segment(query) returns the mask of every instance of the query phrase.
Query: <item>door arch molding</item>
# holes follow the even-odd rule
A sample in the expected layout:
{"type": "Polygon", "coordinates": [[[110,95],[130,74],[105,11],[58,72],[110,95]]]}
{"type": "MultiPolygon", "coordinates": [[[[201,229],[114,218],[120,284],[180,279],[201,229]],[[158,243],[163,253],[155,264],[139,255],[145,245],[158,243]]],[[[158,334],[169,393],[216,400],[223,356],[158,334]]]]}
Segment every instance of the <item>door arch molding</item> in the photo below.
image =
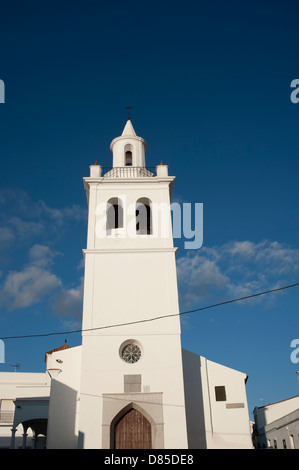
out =
{"type": "Polygon", "coordinates": [[[152,444],[153,433],[152,431],[154,423],[152,418],[142,407],[135,403],[131,402],[119,411],[116,415],[111,422],[110,429],[110,441],[111,449],[115,449],[116,441],[116,430],[119,423],[127,416],[130,411],[135,410],[142,415],[149,424],[150,428],[150,447],[146,447],[149,449],[152,449],[153,442],[152,444]]]}
{"type": "Polygon", "coordinates": [[[114,418],[111,423],[110,430],[110,442],[112,448],[138,449],[152,449],[152,431],[153,419],[141,407],[132,402],[123,408],[114,418]],[[134,435],[134,430],[131,428],[127,436],[123,434],[127,426],[131,426],[135,426],[135,431],[136,435],[134,435]],[[124,429],[121,427],[124,426],[124,429]]]}
{"type": "Polygon", "coordinates": [[[138,411],[148,420],[151,425],[152,441],[152,449],[164,449],[164,430],[163,407],[163,393],[160,392],[150,393],[114,393],[103,394],[102,421],[102,449],[113,449],[114,445],[114,428],[116,423],[129,411],[133,408],[138,411]]]}

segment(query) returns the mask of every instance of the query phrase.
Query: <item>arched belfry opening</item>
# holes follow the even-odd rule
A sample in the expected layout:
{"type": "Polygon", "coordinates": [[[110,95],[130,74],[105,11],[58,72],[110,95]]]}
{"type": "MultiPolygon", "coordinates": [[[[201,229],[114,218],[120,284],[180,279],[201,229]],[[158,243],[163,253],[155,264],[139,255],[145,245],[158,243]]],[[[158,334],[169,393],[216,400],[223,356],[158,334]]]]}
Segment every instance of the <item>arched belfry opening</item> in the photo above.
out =
{"type": "Polygon", "coordinates": [[[109,231],[116,229],[123,228],[123,209],[122,202],[119,198],[115,197],[117,198],[112,198],[108,200],[107,204],[106,221],[106,230],[109,231]]]}
{"type": "Polygon", "coordinates": [[[136,203],[136,233],[139,235],[150,235],[152,232],[152,212],[151,203],[150,199],[146,198],[139,198],[136,203]]]}
{"type": "Polygon", "coordinates": [[[126,151],[125,156],[125,165],[128,166],[132,166],[132,152],[130,151],[126,151]]]}
{"type": "Polygon", "coordinates": [[[125,166],[132,166],[133,164],[133,146],[130,144],[126,144],[124,147],[124,162],[125,166]]]}
{"type": "Polygon", "coordinates": [[[111,447],[114,449],[152,449],[152,436],[151,423],[143,413],[131,405],[120,412],[111,425],[111,447]]]}

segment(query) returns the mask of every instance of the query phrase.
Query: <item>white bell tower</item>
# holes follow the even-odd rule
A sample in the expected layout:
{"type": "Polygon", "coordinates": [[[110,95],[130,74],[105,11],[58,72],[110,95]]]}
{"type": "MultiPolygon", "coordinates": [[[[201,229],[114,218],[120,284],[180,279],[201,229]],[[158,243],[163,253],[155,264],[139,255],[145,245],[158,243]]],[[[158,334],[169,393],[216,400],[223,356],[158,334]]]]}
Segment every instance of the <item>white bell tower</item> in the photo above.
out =
{"type": "Polygon", "coordinates": [[[88,224],[87,247],[84,251],[85,265],[81,382],[78,428],[79,432],[79,448],[153,448],[180,449],[187,448],[187,439],[179,316],[172,316],[179,313],[175,257],[176,251],[173,245],[170,204],[175,177],[168,176],[168,166],[161,164],[154,169],[146,168],[145,159],[147,145],[143,138],[137,136],[129,118],[121,136],[114,139],[110,146],[113,156],[113,167],[108,170],[97,164],[90,166],[90,176],[83,179],[88,201],[88,224]],[[131,426],[136,430],[129,436],[126,430],[131,426]]]}

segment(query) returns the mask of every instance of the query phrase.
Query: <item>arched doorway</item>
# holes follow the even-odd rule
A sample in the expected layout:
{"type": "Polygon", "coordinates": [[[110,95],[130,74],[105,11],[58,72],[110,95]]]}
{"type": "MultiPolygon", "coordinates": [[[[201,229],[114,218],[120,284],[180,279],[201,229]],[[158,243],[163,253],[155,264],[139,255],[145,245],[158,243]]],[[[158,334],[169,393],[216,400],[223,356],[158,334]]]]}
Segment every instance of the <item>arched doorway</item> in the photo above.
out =
{"type": "Polygon", "coordinates": [[[137,410],[132,408],[123,415],[116,423],[114,427],[114,449],[151,449],[152,447],[151,426],[150,422],[146,419],[144,415],[137,410]]]}

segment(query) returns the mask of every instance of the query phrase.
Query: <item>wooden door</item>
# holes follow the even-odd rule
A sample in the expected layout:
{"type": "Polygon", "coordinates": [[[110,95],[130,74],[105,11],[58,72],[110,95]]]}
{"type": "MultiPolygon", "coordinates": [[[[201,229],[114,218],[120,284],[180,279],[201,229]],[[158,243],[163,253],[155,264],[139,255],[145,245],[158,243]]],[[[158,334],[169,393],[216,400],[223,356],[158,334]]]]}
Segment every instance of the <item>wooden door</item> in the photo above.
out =
{"type": "Polygon", "coordinates": [[[151,425],[147,419],[138,411],[134,409],[131,409],[117,422],[114,429],[115,445],[115,449],[152,449],[151,440],[151,425]]]}

